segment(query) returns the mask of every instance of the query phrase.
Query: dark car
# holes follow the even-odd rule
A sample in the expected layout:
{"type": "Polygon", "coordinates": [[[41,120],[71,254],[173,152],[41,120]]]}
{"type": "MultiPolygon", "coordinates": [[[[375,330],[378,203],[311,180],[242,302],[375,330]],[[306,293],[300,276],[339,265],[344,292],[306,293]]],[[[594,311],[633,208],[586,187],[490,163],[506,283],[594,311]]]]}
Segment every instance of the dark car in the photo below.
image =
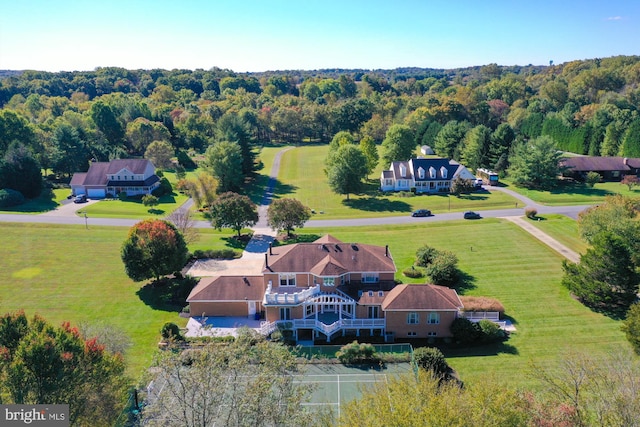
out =
{"type": "Polygon", "coordinates": [[[464,213],[464,219],[480,219],[481,217],[482,216],[478,213],[472,211],[468,211],[464,213]]]}
{"type": "Polygon", "coordinates": [[[413,212],[412,213],[412,217],[427,217],[432,215],[430,210],[426,209],[419,209],[413,212]]]}
{"type": "Polygon", "coordinates": [[[76,196],[75,197],[73,200],[74,203],[83,203],[87,202],[87,198],[85,194],[81,194],[76,196]]]}

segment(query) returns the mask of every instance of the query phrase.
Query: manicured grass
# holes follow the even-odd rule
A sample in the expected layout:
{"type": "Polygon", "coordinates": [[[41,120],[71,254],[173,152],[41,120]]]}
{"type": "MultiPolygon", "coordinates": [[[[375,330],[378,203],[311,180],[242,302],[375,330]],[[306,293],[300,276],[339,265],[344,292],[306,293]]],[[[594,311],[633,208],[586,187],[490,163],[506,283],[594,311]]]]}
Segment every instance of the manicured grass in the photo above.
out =
{"type": "Polygon", "coordinates": [[[285,145],[265,145],[260,148],[257,153],[256,159],[259,163],[260,167],[254,180],[248,187],[245,194],[249,196],[254,203],[260,204],[264,195],[265,189],[268,184],[269,178],[273,164],[274,159],[277,153],[289,147],[285,145]]]}
{"type": "Polygon", "coordinates": [[[457,370],[464,381],[481,381],[482,377],[490,373],[515,386],[537,386],[527,375],[531,361],[543,366],[554,366],[569,350],[587,353],[596,357],[629,345],[620,329],[620,323],[591,311],[573,299],[561,284],[561,256],[515,225],[499,219],[484,219],[477,222],[463,221],[387,227],[362,227],[327,229],[304,228],[304,232],[320,235],[329,233],[346,242],[363,242],[381,245],[389,244],[398,270],[396,278],[410,284],[413,280],[402,277],[401,271],[410,266],[415,258],[415,250],[425,244],[452,251],[458,256],[460,269],[470,277],[470,284],[462,293],[469,295],[480,295],[498,298],[504,305],[508,316],[512,318],[517,330],[505,344],[463,349],[444,348],[449,364],[457,370]]]}
{"type": "Polygon", "coordinates": [[[577,253],[584,254],[589,246],[586,242],[579,237],[577,222],[574,220],[563,215],[555,214],[547,214],[543,215],[540,215],[541,221],[536,221],[528,220],[535,226],[577,253]]]}
{"type": "MultiPolygon", "coordinates": [[[[67,320],[74,324],[85,322],[104,322],[124,331],[131,338],[133,345],[126,357],[130,374],[136,378],[150,365],[160,337],[159,330],[167,320],[185,327],[186,320],[179,317],[176,311],[165,311],[142,300],[137,293],[145,283],[135,283],[126,276],[120,256],[120,248],[127,235],[128,228],[95,226],[88,230],[81,226],[73,226],[0,223],[0,257],[2,264],[0,271],[0,305],[2,314],[23,308],[28,315],[40,314],[55,325],[67,320]]],[[[191,249],[224,248],[231,233],[220,233],[210,229],[201,231],[201,238],[191,249]]]]}
{"type": "Polygon", "coordinates": [[[422,195],[410,197],[401,197],[395,193],[383,194],[378,191],[380,173],[384,166],[380,164],[376,172],[371,174],[363,194],[351,195],[347,202],[345,195],[337,195],[330,190],[324,171],[324,161],[328,148],[327,144],[294,148],[283,155],[275,194],[279,197],[294,197],[317,212],[313,219],[361,218],[405,215],[416,209],[424,208],[429,209],[436,213],[440,212],[507,208],[514,207],[517,200],[503,193],[497,192],[481,192],[456,197],[445,195],[422,195]]]}
{"type": "Polygon", "coordinates": [[[86,211],[89,217],[112,218],[131,218],[135,219],[158,218],[164,218],[176,209],[188,199],[185,195],[175,192],[171,195],[161,196],[159,205],[152,207],[148,207],[143,205],[140,199],[129,198],[123,201],[116,199],[106,199],[86,207],[86,211]]]}
{"type": "Polygon", "coordinates": [[[592,189],[583,184],[577,183],[564,184],[550,191],[531,190],[515,186],[507,179],[500,181],[510,189],[519,193],[541,204],[558,206],[592,204],[603,202],[606,196],[620,194],[630,197],[640,197],[640,190],[637,186],[635,190],[629,191],[628,187],[617,182],[605,182],[596,184],[592,189]]]}

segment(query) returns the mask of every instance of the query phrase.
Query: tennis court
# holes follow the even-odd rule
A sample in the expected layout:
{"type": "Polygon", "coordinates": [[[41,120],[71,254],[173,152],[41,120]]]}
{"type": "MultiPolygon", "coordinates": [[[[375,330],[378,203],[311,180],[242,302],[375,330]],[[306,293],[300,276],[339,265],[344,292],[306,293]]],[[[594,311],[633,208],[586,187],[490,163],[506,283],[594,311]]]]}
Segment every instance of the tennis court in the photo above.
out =
{"type": "Polygon", "coordinates": [[[305,366],[305,374],[299,377],[299,381],[304,384],[309,384],[313,386],[313,391],[306,406],[313,407],[329,406],[338,417],[340,413],[340,404],[358,398],[361,394],[362,389],[377,383],[387,383],[389,377],[409,372],[414,373],[411,363],[391,363],[382,368],[367,368],[351,367],[340,364],[310,364],[305,366]]]}

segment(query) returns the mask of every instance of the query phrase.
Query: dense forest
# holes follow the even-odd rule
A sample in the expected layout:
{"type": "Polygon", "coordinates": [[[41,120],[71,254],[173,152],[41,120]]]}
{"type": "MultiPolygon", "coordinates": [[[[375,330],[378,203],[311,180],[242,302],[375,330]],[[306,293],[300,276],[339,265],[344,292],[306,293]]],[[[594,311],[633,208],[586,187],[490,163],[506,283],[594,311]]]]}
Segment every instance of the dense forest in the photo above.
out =
{"type": "MultiPolygon", "coordinates": [[[[610,58],[579,60],[557,65],[509,67],[494,64],[454,70],[407,68],[391,70],[353,70],[339,69],[237,73],[226,69],[196,70],[131,70],[107,67],[88,72],[0,71],[0,159],[16,154],[16,145],[24,146],[47,173],[61,178],[88,168],[89,161],[145,155],[148,146],[156,141],[167,142],[178,155],[204,153],[211,144],[222,141],[240,144],[246,162],[250,147],[273,143],[329,142],[338,131],[348,131],[358,140],[368,136],[380,144],[392,124],[409,127],[417,145],[431,145],[439,155],[460,160],[471,168],[484,167],[500,171],[506,170],[512,150],[516,143],[547,134],[560,150],[593,155],[640,157],[640,56],[619,56],[610,58]]],[[[250,162],[242,171],[250,172],[250,162]]]]}

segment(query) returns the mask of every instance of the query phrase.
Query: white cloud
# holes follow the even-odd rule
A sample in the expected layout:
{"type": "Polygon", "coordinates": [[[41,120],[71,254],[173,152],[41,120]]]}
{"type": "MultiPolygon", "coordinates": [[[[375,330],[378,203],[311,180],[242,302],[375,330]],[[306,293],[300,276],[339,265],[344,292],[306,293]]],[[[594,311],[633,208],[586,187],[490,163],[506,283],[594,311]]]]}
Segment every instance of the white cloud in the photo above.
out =
{"type": "Polygon", "coordinates": [[[613,16],[611,17],[607,17],[606,20],[609,21],[619,21],[623,19],[621,16],[613,16]]]}

